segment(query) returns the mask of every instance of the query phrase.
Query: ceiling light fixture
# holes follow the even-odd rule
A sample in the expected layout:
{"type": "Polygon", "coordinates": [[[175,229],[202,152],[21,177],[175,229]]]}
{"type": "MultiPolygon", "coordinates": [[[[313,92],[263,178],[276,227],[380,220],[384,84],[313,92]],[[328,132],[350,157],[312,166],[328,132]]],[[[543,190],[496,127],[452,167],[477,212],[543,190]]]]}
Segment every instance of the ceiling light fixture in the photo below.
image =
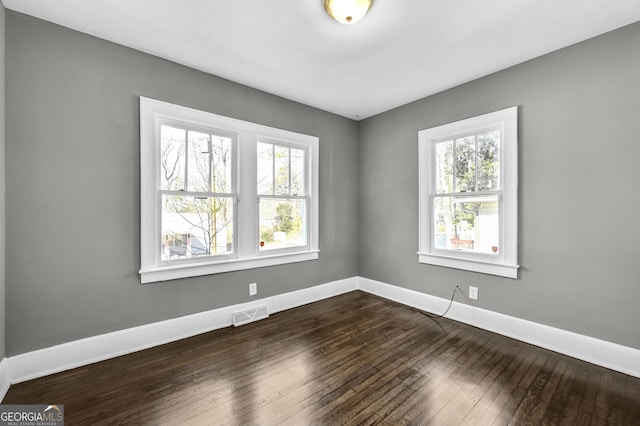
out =
{"type": "Polygon", "coordinates": [[[373,3],[373,0],[324,0],[324,5],[328,14],[341,24],[349,25],[354,24],[361,20],[366,14],[373,3]]]}

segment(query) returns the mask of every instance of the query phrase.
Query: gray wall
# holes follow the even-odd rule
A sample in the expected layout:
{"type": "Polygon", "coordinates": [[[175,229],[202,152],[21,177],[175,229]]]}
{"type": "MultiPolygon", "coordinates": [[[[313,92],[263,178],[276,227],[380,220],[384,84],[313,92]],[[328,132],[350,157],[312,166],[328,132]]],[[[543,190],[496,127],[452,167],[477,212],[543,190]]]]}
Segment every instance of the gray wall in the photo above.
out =
{"type": "Polygon", "coordinates": [[[195,70],[7,10],[7,113],[7,286],[7,355],[13,355],[89,336],[248,301],[248,283],[257,281],[260,298],[357,275],[358,161],[358,126],[356,122],[239,85],[195,70]],[[296,132],[320,137],[320,260],[282,266],[143,285],[139,284],[139,142],[138,99],[140,95],[296,132]]]}
{"type": "Polygon", "coordinates": [[[461,302],[640,349],[640,310],[637,305],[640,298],[640,200],[638,189],[640,178],[640,22],[624,28],[368,119],[361,123],[360,204],[360,275],[449,299],[455,284],[479,286],[480,299],[474,303],[458,297],[461,302]],[[520,105],[519,132],[519,245],[520,280],[513,280],[417,263],[418,235],[418,185],[417,132],[423,129],[515,105],[520,105]]]}
{"type": "Polygon", "coordinates": [[[5,10],[3,5],[0,1],[0,360],[4,358],[5,352],[5,10]]]}

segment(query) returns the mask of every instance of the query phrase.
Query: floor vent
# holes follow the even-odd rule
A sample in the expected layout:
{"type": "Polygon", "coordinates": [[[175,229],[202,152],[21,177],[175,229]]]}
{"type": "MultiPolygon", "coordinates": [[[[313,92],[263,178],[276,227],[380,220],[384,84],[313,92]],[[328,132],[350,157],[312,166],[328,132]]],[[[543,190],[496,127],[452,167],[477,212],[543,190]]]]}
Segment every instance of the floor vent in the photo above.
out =
{"type": "Polygon", "coordinates": [[[266,304],[265,306],[261,306],[233,313],[233,323],[235,327],[245,324],[267,318],[269,317],[266,304]]]}

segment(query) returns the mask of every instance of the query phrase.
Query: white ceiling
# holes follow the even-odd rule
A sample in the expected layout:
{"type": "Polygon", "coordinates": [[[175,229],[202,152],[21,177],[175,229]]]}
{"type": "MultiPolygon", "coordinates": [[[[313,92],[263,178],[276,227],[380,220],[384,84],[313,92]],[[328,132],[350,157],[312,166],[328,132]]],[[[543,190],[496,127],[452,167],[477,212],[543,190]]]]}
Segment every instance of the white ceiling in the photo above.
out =
{"type": "Polygon", "coordinates": [[[362,119],[640,20],[640,0],[376,0],[368,15],[356,25],[345,26],[333,21],[325,12],[321,0],[4,0],[5,7],[186,65],[249,86],[353,119],[362,119]]]}

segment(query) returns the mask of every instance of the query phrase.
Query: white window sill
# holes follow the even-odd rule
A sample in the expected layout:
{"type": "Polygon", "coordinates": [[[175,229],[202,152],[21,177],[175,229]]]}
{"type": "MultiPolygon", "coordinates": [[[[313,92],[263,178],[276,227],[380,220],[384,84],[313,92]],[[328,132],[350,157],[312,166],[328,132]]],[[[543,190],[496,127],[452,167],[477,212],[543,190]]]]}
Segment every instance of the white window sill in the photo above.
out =
{"type": "Polygon", "coordinates": [[[161,266],[152,269],[140,270],[141,279],[141,283],[149,283],[198,276],[243,270],[292,263],[317,260],[319,256],[319,250],[312,250],[303,252],[268,255],[245,259],[235,259],[205,263],[197,263],[161,266]]]}
{"type": "Polygon", "coordinates": [[[430,253],[422,253],[418,252],[419,262],[422,263],[470,271],[516,279],[518,273],[519,265],[514,265],[499,263],[488,262],[472,259],[463,259],[450,256],[432,254],[430,253]]]}

